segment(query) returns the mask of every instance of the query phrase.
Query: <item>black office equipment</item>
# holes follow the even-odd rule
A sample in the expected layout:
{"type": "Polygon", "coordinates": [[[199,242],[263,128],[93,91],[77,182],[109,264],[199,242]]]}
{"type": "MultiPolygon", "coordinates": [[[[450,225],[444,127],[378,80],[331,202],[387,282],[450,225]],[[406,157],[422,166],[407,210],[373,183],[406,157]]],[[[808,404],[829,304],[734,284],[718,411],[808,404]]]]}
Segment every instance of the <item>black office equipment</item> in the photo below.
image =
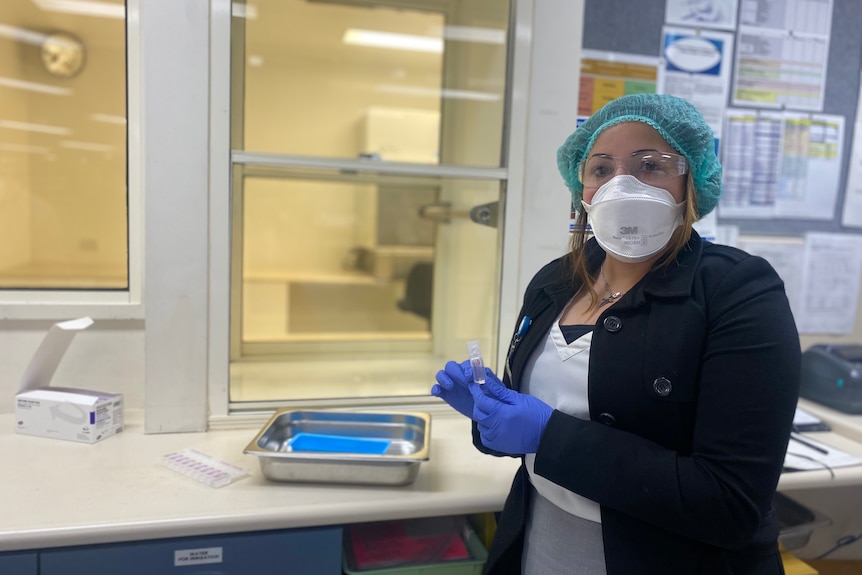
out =
{"type": "Polygon", "coordinates": [[[862,414],[862,345],[845,344],[841,345],[830,345],[823,344],[812,346],[802,354],[800,396],[845,413],[854,414],[862,414]]]}

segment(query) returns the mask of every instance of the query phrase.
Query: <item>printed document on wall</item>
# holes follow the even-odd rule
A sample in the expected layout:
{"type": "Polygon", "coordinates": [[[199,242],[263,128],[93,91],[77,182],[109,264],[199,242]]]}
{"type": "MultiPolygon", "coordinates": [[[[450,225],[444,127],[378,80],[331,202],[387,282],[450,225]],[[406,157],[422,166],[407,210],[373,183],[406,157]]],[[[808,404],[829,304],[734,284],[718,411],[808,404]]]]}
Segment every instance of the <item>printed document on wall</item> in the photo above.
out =
{"type": "Polygon", "coordinates": [[[665,23],[677,25],[730,30],[735,30],[737,18],[738,0],[667,0],[666,4],[665,23]]]}
{"type": "Polygon", "coordinates": [[[841,170],[845,120],[843,116],[815,114],[807,116],[786,112],[784,122],[784,135],[782,145],[781,171],[774,215],[780,218],[792,218],[832,220],[837,201],[841,170]]]}
{"type": "Polygon", "coordinates": [[[740,8],[732,104],[736,106],[744,105],[767,108],[822,111],[824,89],[826,80],[833,4],[832,0],[741,0],[740,8]]]}
{"type": "Polygon", "coordinates": [[[728,109],[725,120],[724,139],[721,152],[723,169],[723,193],[719,205],[719,216],[725,218],[790,218],[824,220],[832,220],[838,197],[845,122],[843,116],[794,112],[760,111],[737,109],[728,109]]]}
{"type": "Polygon", "coordinates": [[[714,243],[736,247],[740,247],[739,236],[739,226],[731,225],[716,225],[716,239],[714,243]]]}
{"type": "Polygon", "coordinates": [[[803,284],[801,298],[801,308],[796,320],[799,333],[834,334],[845,334],[852,333],[854,329],[862,268],[862,235],[844,234],[811,233],[806,235],[805,250],[803,261],[803,284]]]}
{"type": "Polygon", "coordinates": [[[850,153],[846,188],[842,219],[842,225],[850,227],[862,227],[862,90],[857,97],[856,119],[850,153]]]}
{"type": "Polygon", "coordinates": [[[578,116],[588,117],[609,102],[624,95],[642,93],[656,93],[657,72],[659,60],[657,57],[604,51],[581,50],[578,116]]]}
{"type": "Polygon", "coordinates": [[[712,129],[717,140],[721,139],[722,121],[729,90],[734,38],[732,33],[698,29],[677,28],[665,26],[662,35],[661,56],[657,89],[658,93],[674,95],[686,99],[698,109],[712,129]]]}
{"type": "Polygon", "coordinates": [[[718,233],[718,224],[715,209],[708,214],[702,217],[691,225],[693,228],[703,240],[715,243],[717,241],[718,233]]]}
{"type": "Polygon", "coordinates": [[[803,279],[803,271],[799,264],[803,260],[805,251],[805,243],[802,239],[792,238],[749,238],[738,242],[740,249],[767,260],[784,283],[785,291],[798,328],[801,315],[803,279]]]}
{"type": "Polygon", "coordinates": [[[855,124],[849,160],[848,172],[845,196],[842,217],[842,225],[849,227],[862,227],[862,121],[855,124]]]}

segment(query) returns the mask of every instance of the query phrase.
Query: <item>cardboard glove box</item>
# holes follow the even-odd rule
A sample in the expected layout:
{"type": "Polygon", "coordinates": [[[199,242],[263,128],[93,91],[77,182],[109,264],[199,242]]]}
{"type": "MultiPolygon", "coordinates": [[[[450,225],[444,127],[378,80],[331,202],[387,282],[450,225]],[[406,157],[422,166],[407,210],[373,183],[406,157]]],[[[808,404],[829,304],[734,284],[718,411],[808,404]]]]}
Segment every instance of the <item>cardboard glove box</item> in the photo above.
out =
{"type": "Polygon", "coordinates": [[[16,398],[16,433],[88,443],[94,443],[121,432],[123,428],[123,394],[64,387],[51,387],[51,380],[74,335],[93,324],[91,318],[81,318],[53,325],[35,353],[22,378],[16,398]]]}

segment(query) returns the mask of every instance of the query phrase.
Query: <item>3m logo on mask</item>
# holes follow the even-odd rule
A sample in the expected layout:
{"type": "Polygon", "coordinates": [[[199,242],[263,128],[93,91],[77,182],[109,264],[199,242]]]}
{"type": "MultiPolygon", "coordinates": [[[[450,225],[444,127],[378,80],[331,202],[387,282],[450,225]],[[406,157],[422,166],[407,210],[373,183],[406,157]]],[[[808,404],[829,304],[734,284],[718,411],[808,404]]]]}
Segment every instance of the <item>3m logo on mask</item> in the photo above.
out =
{"type": "Polygon", "coordinates": [[[596,190],[589,204],[582,201],[582,205],[588,214],[591,227],[596,241],[606,253],[621,261],[630,262],[644,261],[659,254],[667,245],[675,230],[683,223],[682,213],[686,202],[676,203],[671,193],[664,189],[651,186],[640,181],[633,176],[627,174],[616,176],[596,190]]]}

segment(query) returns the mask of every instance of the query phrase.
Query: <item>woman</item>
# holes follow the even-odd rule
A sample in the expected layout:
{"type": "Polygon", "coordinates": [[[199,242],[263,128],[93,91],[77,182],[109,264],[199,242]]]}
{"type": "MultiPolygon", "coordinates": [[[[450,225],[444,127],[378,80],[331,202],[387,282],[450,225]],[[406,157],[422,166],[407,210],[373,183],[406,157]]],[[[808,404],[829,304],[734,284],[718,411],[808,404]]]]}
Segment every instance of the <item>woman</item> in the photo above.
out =
{"type": "Polygon", "coordinates": [[[766,261],[735,249],[702,241],[691,224],[714,209],[720,194],[721,167],[716,157],[711,129],[693,106],[675,96],[643,94],[620,97],[599,110],[572,134],[558,151],[558,166],[580,212],[570,254],[544,266],[529,283],[501,382],[489,369],[483,387],[473,384],[469,363],[448,362],[431,391],[473,421],[474,444],[485,453],[523,457],[502,513],[486,567],[488,574],[774,574],[783,573],[777,542],[778,526],[772,504],[791,428],[799,382],[800,344],[782,282],[766,261]]]}

